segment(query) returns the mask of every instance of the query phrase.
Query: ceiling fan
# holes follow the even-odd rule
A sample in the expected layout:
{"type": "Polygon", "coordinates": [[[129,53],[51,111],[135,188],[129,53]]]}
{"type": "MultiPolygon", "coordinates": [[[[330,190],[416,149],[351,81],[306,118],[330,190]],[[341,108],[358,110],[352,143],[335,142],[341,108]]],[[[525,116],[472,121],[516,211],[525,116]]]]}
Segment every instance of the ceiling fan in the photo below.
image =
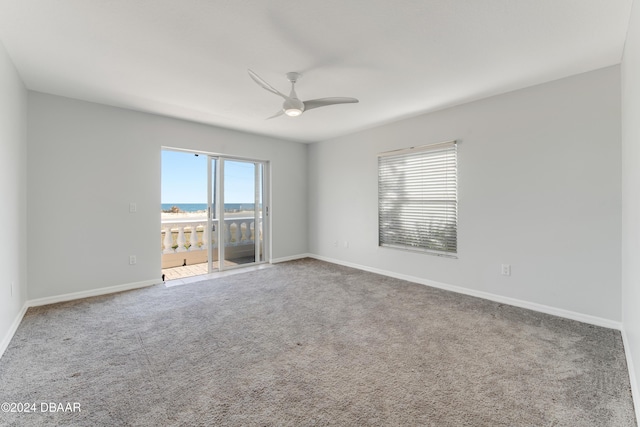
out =
{"type": "Polygon", "coordinates": [[[287,78],[291,83],[291,90],[288,96],[282,93],[267,83],[254,72],[250,69],[248,69],[249,76],[259,85],[266,90],[277,95],[282,97],[284,101],[282,109],[268,119],[274,118],[284,114],[291,117],[295,117],[299,116],[305,111],[312,109],[331,105],[349,103],[358,103],[359,99],[347,97],[335,97],[323,98],[305,101],[298,99],[295,89],[295,84],[302,74],[295,72],[290,72],[286,74],[287,78]]]}

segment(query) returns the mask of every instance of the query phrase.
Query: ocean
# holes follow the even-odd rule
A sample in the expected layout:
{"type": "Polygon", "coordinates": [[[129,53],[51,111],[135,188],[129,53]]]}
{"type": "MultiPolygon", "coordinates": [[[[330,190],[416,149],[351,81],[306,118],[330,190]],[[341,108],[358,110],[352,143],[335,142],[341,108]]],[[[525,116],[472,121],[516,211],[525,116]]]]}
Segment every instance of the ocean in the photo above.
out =
{"type": "MultiPolygon", "coordinates": [[[[207,211],[207,203],[161,203],[161,208],[162,212],[171,211],[172,207],[177,207],[180,211],[185,212],[190,212],[207,211]]],[[[233,212],[250,211],[254,210],[255,204],[251,203],[225,203],[225,212],[233,212]]]]}

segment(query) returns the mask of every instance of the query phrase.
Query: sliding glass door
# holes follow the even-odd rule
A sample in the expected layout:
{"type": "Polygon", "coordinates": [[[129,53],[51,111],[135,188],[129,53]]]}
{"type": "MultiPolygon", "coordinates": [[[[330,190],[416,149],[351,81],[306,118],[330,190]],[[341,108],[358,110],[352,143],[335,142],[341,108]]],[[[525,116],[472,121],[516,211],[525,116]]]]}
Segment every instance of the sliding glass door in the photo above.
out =
{"type": "Polygon", "coordinates": [[[211,230],[211,246],[209,260],[209,271],[221,270],[263,262],[267,259],[265,247],[267,207],[262,205],[265,198],[265,179],[267,163],[258,161],[209,156],[209,230],[211,230]]]}

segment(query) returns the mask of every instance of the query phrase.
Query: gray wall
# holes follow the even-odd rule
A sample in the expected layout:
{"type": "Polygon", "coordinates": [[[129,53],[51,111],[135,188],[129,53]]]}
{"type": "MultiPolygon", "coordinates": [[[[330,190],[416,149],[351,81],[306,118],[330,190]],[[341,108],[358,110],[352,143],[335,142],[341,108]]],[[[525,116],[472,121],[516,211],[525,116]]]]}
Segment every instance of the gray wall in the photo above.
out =
{"type": "Polygon", "coordinates": [[[118,285],[124,285],[160,279],[161,270],[160,231],[160,201],[161,147],[166,146],[254,158],[272,162],[272,258],[281,258],[307,252],[306,145],[222,129],[174,119],[38,93],[29,92],[28,192],[28,234],[29,298],[34,299],[118,285]],[[137,202],[137,213],[129,213],[129,202],[137,202]],[[129,266],[129,255],[137,255],[137,265],[129,266]]]}
{"type": "Polygon", "coordinates": [[[633,5],[631,20],[624,53],[622,68],[622,90],[623,94],[622,135],[623,172],[622,187],[623,204],[622,219],[622,304],[624,332],[627,338],[627,353],[634,395],[636,399],[636,412],[640,417],[640,396],[640,379],[637,374],[637,370],[640,366],[640,76],[640,3],[636,0],[633,5]]]}
{"type": "Polygon", "coordinates": [[[397,122],[344,137],[313,144],[309,151],[309,195],[310,252],[331,259],[551,307],[616,322],[621,322],[621,203],[620,68],[615,66],[397,122]],[[377,247],[377,153],[454,139],[459,141],[459,259],[451,259],[377,247]],[[500,263],[512,264],[512,277],[500,276],[500,263]]]}
{"type": "Polygon", "coordinates": [[[0,277],[0,356],[8,344],[9,333],[27,298],[27,272],[26,268],[27,250],[26,204],[27,128],[27,92],[5,49],[0,42],[0,200],[2,204],[0,208],[0,221],[2,241],[0,245],[0,258],[3,267],[0,277]]]}

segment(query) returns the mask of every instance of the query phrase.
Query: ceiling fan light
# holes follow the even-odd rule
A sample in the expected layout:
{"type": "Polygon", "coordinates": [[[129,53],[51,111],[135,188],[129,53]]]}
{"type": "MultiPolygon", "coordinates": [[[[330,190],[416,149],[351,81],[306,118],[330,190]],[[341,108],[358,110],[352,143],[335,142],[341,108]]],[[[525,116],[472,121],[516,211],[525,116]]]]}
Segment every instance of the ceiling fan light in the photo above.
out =
{"type": "Polygon", "coordinates": [[[301,110],[297,108],[290,108],[285,110],[285,113],[287,116],[294,117],[300,116],[302,114],[302,110],[301,110]]]}

